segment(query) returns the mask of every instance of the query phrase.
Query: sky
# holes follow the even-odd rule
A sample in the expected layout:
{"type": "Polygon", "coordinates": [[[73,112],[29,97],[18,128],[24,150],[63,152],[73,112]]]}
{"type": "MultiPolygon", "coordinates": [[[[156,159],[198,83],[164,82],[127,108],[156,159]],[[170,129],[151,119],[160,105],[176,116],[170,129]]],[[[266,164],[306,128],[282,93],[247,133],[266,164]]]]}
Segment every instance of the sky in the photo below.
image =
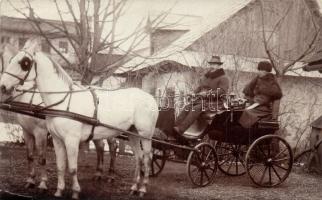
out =
{"type": "MultiPolygon", "coordinates": [[[[141,21],[145,23],[148,15],[156,15],[156,13],[165,12],[169,11],[169,12],[182,15],[197,16],[201,19],[200,23],[208,20],[213,13],[214,8],[222,7],[233,5],[244,0],[128,0],[121,17],[117,24],[117,37],[125,37],[133,32],[134,30],[141,21]]],[[[53,0],[29,0],[35,12],[39,17],[47,19],[59,19],[59,17],[53,0]]],[[[16,12],[14,8],[10,5],[9,1],[16,7],[23,11],[28,12],[24,7],[26,6],[21,3],[25,0],[0,0],[0,15],[19,17],[23,17],[22,15],[16,12]]],[[[64,0],[58,0],[58,1],[63,9],[67,10],[64,0]]],[[[71,15],[66,12],[64,16],[66,20],[72,20],[71,15]]],[[[77,8],[76,0],[68,0],[77,8]]],[[[320,7],[322,13],[322,0],[318,0],[320,7]]],[[[107,2],[106,0],[102,0],[102,2],[107,2]]],[[[147,44],[142,44],[143,46],[147,44]]]]}
{"type": "MultiPolygon", "coordinates": [[[[162,12],[169,12],[174,13],[177,15],[199,16],[197,17],[202,20],[207,20],[208,16],[212,15],[213,8],[225,4],[225,6],[229,5],[226,0],[160,0],[128,0],[123,12],[122,16],[118,22],[117,27],[117,36],[122,37],[131,34],[141,21],[145,24],[148,15],[154,16],[162,12]]],[[[59,19],[59,16],[53,0],[30,0],[32,6],[36,15],[42,18],[49,19],[59,19]]],[[[24,17],[15,11],[11,4],[23,11],[29,13],[22,1],[23,0],[0,0],[0,14],[2,15],[18,17],[24,17]]],[[[64,0],[59,0],[60,5],[63,9],[67,10],[64,0]]],[[[71,15],[67,13],[63,16],[68,20],[72,20],[71,15]]],[[[74,7],[77,7],[76,0],[68,0],[73,3],[74,7]]],[[[242,0],[228,0],[233,4],[242,0]]],[[[103,3],[108,1],[102,0],[103,3]]]]}

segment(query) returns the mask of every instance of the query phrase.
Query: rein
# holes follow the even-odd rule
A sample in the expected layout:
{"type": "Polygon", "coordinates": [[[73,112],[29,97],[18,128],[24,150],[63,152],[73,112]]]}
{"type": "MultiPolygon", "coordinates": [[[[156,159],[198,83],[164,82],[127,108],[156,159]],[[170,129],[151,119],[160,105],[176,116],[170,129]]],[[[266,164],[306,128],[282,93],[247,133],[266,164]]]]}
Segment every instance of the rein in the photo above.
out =
{"type": "Polygon", "coordinates": [[[1,65],[1,72],[0,73],[3,74],[4,70],[4,64],[3,53],[0,53],[1,65]]]}

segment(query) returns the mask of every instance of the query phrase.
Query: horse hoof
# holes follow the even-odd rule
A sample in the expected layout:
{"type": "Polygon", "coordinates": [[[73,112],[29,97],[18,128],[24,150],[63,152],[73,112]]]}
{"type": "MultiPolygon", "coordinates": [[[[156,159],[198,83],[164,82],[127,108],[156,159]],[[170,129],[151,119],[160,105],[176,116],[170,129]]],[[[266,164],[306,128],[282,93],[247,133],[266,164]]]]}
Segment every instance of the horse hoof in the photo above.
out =
{"type": "Polygon", "coordinates": [[[137,191],[131,190],[129,195],[131,196],[135,196],[137,193],[137,191]]]}
{"type": "Polygon", "coordinates": [[[72,197],[72,199],[77,200],[79,199],[79,192],[73,192],[72,197]]]}
{"type": "Polygon", "coordinates": [[[30,189],[35,187],[35,183],[33,183],[27,182],[25,186],[26,189],[30,189]]]}
{"type": "Polygon", "coordinates": [[[139,192],[139,197],[142,198],[145,196],[145,192],[139,192]]]}
{"type": "Polygon", "coordinates": [[[47,191],[48,190],[47,186],[45,182],[41,182],[38,187],[38,188],[41,192],[41,190],[47,191]]]}
{"type": "Polygon", "coordinates": [[[108,177],[108,181],[107,179],[108,183],[114,183],[115,179],[114,177],[108,177]]]}
{"type": "Polygon", "coordinates": [[[38,192],[41,194],[43,194],[47,193],[48,189],[42,188],[38,188],[38,192]]]}
{"type": "Polygon", "coordinates": [[[54,196],[59,198],[62,197],[62,190],[58,189],[57,190],[54,195],[54,196]]]}

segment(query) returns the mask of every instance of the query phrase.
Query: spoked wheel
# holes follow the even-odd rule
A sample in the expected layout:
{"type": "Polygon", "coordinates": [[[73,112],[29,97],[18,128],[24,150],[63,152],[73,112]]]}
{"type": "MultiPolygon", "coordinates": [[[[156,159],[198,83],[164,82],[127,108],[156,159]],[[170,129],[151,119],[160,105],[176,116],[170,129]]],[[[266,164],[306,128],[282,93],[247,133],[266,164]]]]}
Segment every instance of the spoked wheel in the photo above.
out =
{"type": "Polygon", "coordinates": [[[291,171],[293,162],[293,153],[289,144],[282,138],[278,136],[274,135],[266,135],[256,140],[250,147],[246,155],[246,166],[247,172],[252,181],[257,185],[263,187],[271,187],[279,185],[285,181],[291,171]]]}
{"type": "Polygon", "coordinates": [[[165,165],[167,156],[165,150],[154,148],[153,149],[153,155],[151,163],[150,176],[151,177],[155,177],[159,175],[163,169],[165,165]]]}
{"type": "MultiPolygon", "coordinates": [[[[165,150],[163,150],[158,148],[152,147],[152,153],[153,153],[151,162],[149,176],[151,177],[155,177],[159,175],[163,169],[164,168],[167,156],[165,150]]],[[[144,166],[142,162],[141,175],[144,176],[144,166]]]]}
{"type": "Polygon", "coordinates": [[[187,166],[187,173],[192,183],[197,186],[201,187],[206,186],[212,183],[216,174],[218,161],[215,149],[209,144],[207,143],[201,143],[196,146],[195,147],[196,151],[194,151],[190,152],[188,159],[187,166]]]}
{"type": "Polygon", "coordinates": [[[246,172],[244,159],[246,154],[247,147],[244,145],[237,145],[226,143],[224,143],[218,142],[216,146],[216,150],[218,158],[218,166],[221,172],[222,172],[227,175],[234,176],[239,176],[245,174],[246,172]]]}
{"type": "Polygon", "coordinates": [[[294,164],[297,166],[302,168],[307,171],[315,171],[314,167],[311,166],[313,166],[320,163],[320,160],[318,152],[320,147],[322,147],[322,140],[319,140],[314,146],[313,148],[307,149],[302,152],[296,156],[295,156],[294,160],[294,164]]]}

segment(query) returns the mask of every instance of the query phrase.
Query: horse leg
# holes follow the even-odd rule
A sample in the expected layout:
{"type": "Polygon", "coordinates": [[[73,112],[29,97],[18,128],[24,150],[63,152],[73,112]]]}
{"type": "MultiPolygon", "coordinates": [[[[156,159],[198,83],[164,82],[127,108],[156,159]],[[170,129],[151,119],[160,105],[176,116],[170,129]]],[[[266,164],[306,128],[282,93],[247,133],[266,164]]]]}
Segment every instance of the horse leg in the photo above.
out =
{"type": "Polygon", "coordinates": [[[35,133],[36,138],[35,136],[36,147],[38,154],[38,164],[40,165],[41,175],[41,179],[40,183],[38,187],[41,190],[47,190],[47,182],[48,180],[46,168],[46,159],[47,141],[47,130],[46,130],[43,129],[38,132],[40,134],[35,133]]]}
{"type": "Polygon", "coordinates": [[[144,175],[143,180],[141,186],[139,190],[140,194],[140,197],[142,197],[146,194],[147,190],[146,188],[148,184],[149,180],[149,175],[151,163],[152,157],[152,144],[151,140],[141,140],[142,150],[142,156],[144,157],[140,159],[143,159],[144,169],[144,175]]]}
{"type": "Polygon", "coordinates": [[[81,190],[78,180],[77,173],[77,162],[78,158],[79,148],[80,139],[76,137],[66,137],[65,140],[67,155],[69,171],[72,177],[72,191],[73,191],[72,195],[72,199],[79,199],[79,194],[81,190]]]}
{"type": "Polygon", "coordinates": [[[62,193],[65,188],[65,179],[64,181],[66,166],[66,151],[65,146],[62,140],[58,138],[53,136],[53,142],[56,156],[57,172],[58,180],[57,185],[57,189],[54,195],[56,197],[62,197],[62,193]]]}
{"type": "Polygon", "coordinates": [[[117,144],[115,139],[113,138],[107,140],[109,147],[110,157],[110,161],[109,170],[108,172],[110,179],[108,179],[112,182],[114,180],[115,174],[115,164],[117,149],[117,144]]]}
{"type": "Polygon", "coordinates": [[[133,152],[134,150],[135,162],[135,168],[134,179],[134,183],[131,187],[131,190],[130,195],[134,195],[139,189],[140,182],[141,176],[141,155],[139,154],[143,153],[140,151],[140,143],[138,138],[130,137],[130,142],[133,152]]]}
{"type": "Polygon", "coordinates": [[[94,176],[94,180],[101,180],[103,175],[103,170],[104,154],[104,144],[103,140],[93,140],[96,149],[97,157],[97,163],[96,172],[94,176]]]}
{"type": "Polygon", "coordinates": [[[35,143],[34,136],[30,134],[24,130],[23,131],[24,138],[27,148],[27,159],[28,165],[29,175],[27,179],[25,187],[28,188],[34,187],[35,185],[35,175],[34,158],[34,147],[35,143]]]}

